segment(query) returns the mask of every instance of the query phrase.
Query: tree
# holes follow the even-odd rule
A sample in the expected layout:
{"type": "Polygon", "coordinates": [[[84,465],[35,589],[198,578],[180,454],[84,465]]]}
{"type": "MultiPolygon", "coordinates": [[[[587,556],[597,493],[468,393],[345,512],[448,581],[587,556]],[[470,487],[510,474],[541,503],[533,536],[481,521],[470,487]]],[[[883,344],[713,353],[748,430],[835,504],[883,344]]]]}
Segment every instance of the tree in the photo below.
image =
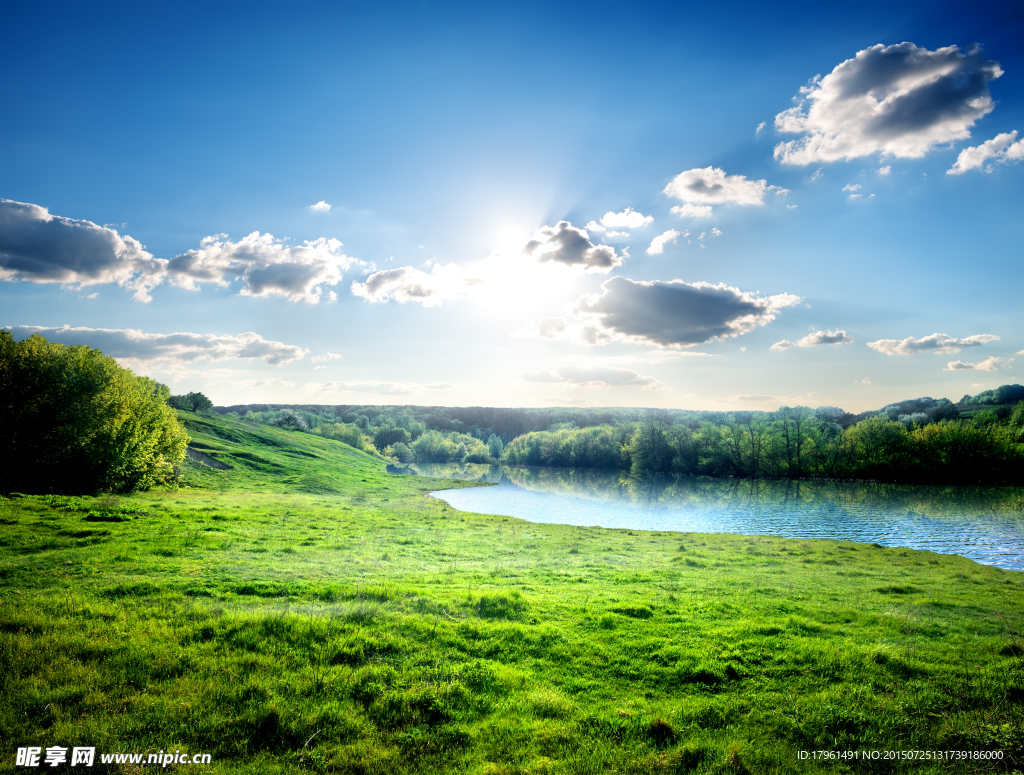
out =
{"type": "Polygon", "coordinates": [[[37,334],[18,343],[9,332],[0,332],[0,491],[81,493],[101,491],[126,492],[145,489],[173,477],[173,465],[184,458],[188,437],[168,403],[169,391],[165,386],[120,367],[113,359],[90,347],[53,344],[37,334]]]}
{"type": "Polygon", "coordinates": [[[373,433],[374,443],[378,450],[383,450],[389,446],[397,444],[408,444],[412,439],[411,435],[405,428],[389,426],[381,426],[373,433]]]}
{"type": "Polygon", "coordinates": [[[213,402],[203,394],[199,392],[191,392],[185,395],[171,396],[167,399],[168,405],[176,409],[195,412],[207,411],[213,407],[213,402]]]}
{"type": "Polygon", "coordinates": [[[490,456],[496,460],[500,460],[504,447],[504,445],[500,437],[492,433],[487,441],[487,445],[490,456]]]}

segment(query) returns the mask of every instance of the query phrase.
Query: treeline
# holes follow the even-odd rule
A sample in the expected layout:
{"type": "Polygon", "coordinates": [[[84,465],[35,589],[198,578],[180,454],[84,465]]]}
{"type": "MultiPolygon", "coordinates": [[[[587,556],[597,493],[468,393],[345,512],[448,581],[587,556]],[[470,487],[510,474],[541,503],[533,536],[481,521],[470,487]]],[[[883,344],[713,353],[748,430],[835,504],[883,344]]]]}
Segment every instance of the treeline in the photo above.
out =
{"type": "Polygon", "coordinates": [[[892,403],[878,410],[853,414],[836,407],[783,408],[775,412],[557,408],[541,409],[344,405],[252,405],[214,408],[246,420],[316,434],[405,463],[504,463],[515,465],[628,470],[739,477],[833,478],[952,483],[1013,482],[1022,481],[1020,430],[1024,386],[1008,385],[957,402],[926,397],[892,403]]]}
{"type": "MultiPolygon", "coordinates": [[[[444,433],[456,432],[476,438],[486,443],[491,434],[498,436],[505,445],[514,438],[532,431],[548,430],[555,426],[570,424],[579,427],[610,425],[638,421],[651,411],[643,408],[532,408],[448,407],[401,405],[386,406],[369,405],[249,404],[213,408],[216,412],[244,417],[277,418],[281,412],[287,411],[299,416],[310,430],[325,424],[341,423],[355,425],[372,436],[378,427],[403,427],[413,433],[435,430],[444,433]]],[[[669,421],[695,414],[692,410],[658,410],[669,421]]],[[[710,413],[725,417],[726,413],[710,413]]]]}
{"type": "Polygon", "coordinates": [[[333,407],[290,407],[256,410],[248,409],[243,415],[233,411],[227,413],[242,420],[310,433],[343,442],[363,451],[374,452],[403,463],[496,463],[500,461],[504,445],[500,437],[489,429],[483,430],[476,426],[471,427],[469,433],[431,428],[407,409],[394,411],[375,411],[372,418],[364,413],[344,412],[336,414],[333,407]]]}
{"type": "Polygon", "coordinates": [[[504,450],[503,462],[512,465],[613,469],[727,477],[833,478],[945,484],[1024,483],[1024,400],[1002,418],[982,413],[972,418],[908,421],[882,413],[844,428],[837,421],[839,410],[831,407],[783,409],[773,413],[737,412],[723,423],[697,419],[670,424],[652,417],[635,423],[582,429],[569,428],[529,433],[515,439],[504,450]]]}

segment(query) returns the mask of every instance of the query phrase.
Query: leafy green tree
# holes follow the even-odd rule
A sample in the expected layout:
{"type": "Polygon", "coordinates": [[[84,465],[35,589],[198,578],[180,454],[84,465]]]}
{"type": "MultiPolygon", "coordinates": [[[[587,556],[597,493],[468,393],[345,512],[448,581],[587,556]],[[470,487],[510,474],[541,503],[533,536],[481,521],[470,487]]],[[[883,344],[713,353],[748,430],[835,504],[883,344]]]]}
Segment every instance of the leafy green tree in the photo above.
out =
{"type": "Polygon", "coordinates": [[[411,434],[405,429],[401,427],[385,426],[381,426],[375,430],[373,436],[375,445],[379,450],[383,450],[387,447],[398,443],[407,444],[412,440],[411,434]]]}
{"type": "Polygon", "coordinates": [[[213,406],[213,402],[201,392],[190,392],[187,396],[192,405],[192,411],[197,412],[210,410],[213,406]]]}
{"type": "Polygon", "coordinates": [[[500,437],[492,433],[488,439],[487,442],[488,451],[491,457],[497,460],[501,458],[504,447],[504,445],[500,437]]]}
{"type": "Polygon", "coordinates": [[[662,423],[657,420],[644,418],[637,426],[624,451],[629,454],[632,469],[634,473],[645,471],[661,472],[670,470],[673,451],[666,438],[662,423]]]}
{"type": "Polygon", "coordinates": [[[145,489],[174,477],[173,465],[184,458],[188,437],[168,403],[169,391],[165,386],[120,367],[113,359],[90,347],[53,344],[37,334],[18,343],[9,332],[0,331],[0,466],[0,491],[81,493],[101,491],[128,492],[145,489]]]}
{"type": "Polygon", "coordinates": [[[384,452],[388,457],[393,457],[402,463],[406,463],[413,462],[414,458],[413,452],[407,444],[401,442],[397,442],[392,445],[385,447],[384,452]]]}
{"type": "Polygon", "coordinates": [[[291,409],[283,409],[273,424],[282,428],[303,431],[308,431],[308,425],[304,418],[291,409]]]}
{"type": "Polygon", "coordinates": [[[212,409],[213,403],[210,399],[200,392],[191,392],[185,395],[170,396],[167,401],[168,405],[176,409],[195,412],[206,411],[212,409]]]}

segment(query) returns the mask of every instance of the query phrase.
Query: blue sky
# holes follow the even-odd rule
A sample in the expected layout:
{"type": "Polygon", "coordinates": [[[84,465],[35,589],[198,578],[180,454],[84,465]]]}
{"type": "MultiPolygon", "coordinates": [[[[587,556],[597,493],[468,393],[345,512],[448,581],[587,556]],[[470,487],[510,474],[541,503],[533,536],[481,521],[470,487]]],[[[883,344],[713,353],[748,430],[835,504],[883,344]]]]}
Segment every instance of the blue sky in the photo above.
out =
{"type": "Polygon", "coordinates": [[[662,406],[723,409],[832,404],[856,411],[923,394],[953,398],[1022,379],[1024,340],[1020,299],[1024,187],[1023,13],[1009,4],[864,3],[852,11],[827,4],[742,4],[694,8],[680,4],[422,3],[272,5],[35,5],[5,6],[0,27],[0,106],[0,323],[21,338],[37,330],[55,340],[91,344],[180,391],[201,390],[220,404],[251,402],[662,406]]]}

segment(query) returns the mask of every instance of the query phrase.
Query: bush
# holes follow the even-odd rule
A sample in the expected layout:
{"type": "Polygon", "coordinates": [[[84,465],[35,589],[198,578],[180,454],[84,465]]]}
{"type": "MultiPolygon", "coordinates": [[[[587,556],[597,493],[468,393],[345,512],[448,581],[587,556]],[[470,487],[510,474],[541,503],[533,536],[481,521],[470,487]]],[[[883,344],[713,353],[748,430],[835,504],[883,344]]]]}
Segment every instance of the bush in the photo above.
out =
{"type": "Polygon", "coordinates": [[[167,399],[168,405],[176,409],[195,412],[207,411],[213,408],[213,402],[202,393],[195,392],[191,392],[185,395],[171,396],[167,399]]]}
{"type": "Polygon", "coordinates": [[[150,487],[173,477],[173,465],[184,458],[188,437],[168,403],[168,387],[119,367],[113,359],[90,347],[53,344],[37,334],[18,343],[9,332],[0,331],[0,432],[0,490],[42,493],[130,492],[150,487]]]}

